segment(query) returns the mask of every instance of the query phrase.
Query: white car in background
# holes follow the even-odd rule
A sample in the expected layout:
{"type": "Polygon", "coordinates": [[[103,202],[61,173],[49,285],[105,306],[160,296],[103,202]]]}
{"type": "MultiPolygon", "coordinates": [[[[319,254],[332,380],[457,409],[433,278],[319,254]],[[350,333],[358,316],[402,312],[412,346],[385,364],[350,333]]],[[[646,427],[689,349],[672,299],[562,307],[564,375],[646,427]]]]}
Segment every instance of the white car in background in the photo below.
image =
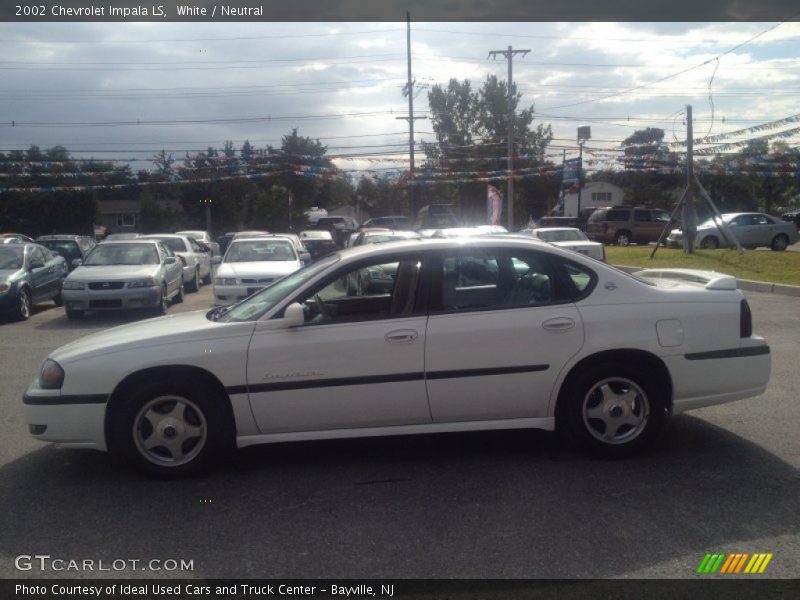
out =
{"type": "Polygon", "coordinates": [[[619,457],[636,455],[657,437],[667,415],[759,395],[767,388],[771,365],[770,348],[763,338],[753,334],[750,310],[733,277],[719,276],[705,283],[640,279],[577,253],[531,239],[507,236],[371,244],[331,254],[289,275],[234,306],[177,314],[99,332],[52,351],[24,396],[25,421],[33,437],[67,446],[111,451],[127,464],[157,475],[179,476],[195,471],[237,446],[301,440],[518,428],[558,429],[590,452],[619,457]],[[390,290],[362,295],[351,295],[345,283],[353,271],[392,264],[397,275],[390,290]]]}
{"type": "Polygon", "coordinates": [[[212,269],[211,254],[202,250],[199,245],[187,236],[174,234],[151,234],[141,236],[136,239],[155,239],[163,241],[183,263],[185,288],[189,292],[196,292],[203,283],[211,283],[212,269]]]}
{"type": "Polygon", "coordinates": [[[606,260],[604,245],[600,243],[590,241],[584,232],[577,228],[559,227],[542,227],[544,228],[524,229],[518,233],[539,239],[557,246],[578,252],[602,261],[606,260]]]}
{"type": "Polygon", "coordinates": [[[264,236],[258,237],[234,239],[230,244],[214,276],[214,302],[217,307],[236,303],[270,285],[275,281],[301,268],[304,264],[290,239],[278,236],[264,236]]]}
{"type": "Polygon", "coordinates": [[[209,247],[211,251],[212,258],[215,256],[221,256],[221,253],[219,243],[213,240],[209,232],[200,230],[186,230],[175,232],[175,235],[185,236],[200,242],[209,247]]]}

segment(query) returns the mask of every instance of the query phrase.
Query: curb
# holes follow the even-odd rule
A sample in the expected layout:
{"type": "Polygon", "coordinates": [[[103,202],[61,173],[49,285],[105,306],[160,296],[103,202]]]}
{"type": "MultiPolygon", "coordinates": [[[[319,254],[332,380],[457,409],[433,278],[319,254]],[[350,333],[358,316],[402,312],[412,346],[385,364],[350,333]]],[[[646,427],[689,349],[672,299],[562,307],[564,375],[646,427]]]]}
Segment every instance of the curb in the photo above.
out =
{"type": "MultiPolygon", "coordinates": [[[[776,294],[796,297],[800,297],[800,286],[740,279],[737,278],[737,287],[742,290],[776,294]]],[[[623,265],[611,265],[628,273],[641,270],[645,267],[638,267],[623,265]]]]}

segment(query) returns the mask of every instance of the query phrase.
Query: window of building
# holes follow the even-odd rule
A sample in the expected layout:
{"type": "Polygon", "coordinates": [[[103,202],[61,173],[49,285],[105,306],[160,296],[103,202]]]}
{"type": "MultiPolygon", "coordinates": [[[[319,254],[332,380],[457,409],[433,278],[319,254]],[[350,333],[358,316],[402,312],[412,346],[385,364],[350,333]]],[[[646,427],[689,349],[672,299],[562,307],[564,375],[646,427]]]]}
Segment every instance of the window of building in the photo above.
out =
{"type": "Polygon", "coordinates": [[[118,213],[117,216],[117,226],[122,227],[136,227],[136,215],[133,213],[118,213]]]}
{"type": "Polygon", "coordinates": [[[591,196],[592,202],[597,204],[600,203],[612,203],[612,192],[592,192],[591,196]]]}

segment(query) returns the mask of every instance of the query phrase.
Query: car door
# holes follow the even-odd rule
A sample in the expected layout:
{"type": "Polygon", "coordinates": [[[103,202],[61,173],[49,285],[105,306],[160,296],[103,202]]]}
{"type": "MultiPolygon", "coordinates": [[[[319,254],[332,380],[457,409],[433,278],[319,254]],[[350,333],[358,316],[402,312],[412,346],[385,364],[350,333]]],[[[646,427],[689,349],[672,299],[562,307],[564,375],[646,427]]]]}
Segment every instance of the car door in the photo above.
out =
{"type": "Polygon", "coordinates": [[[443,254],[439,263],[430,268],[436,274],[431,285],[431,308],[426,335],[425,362],[427,389],[433,421],[438,423],[540,417],[548,416],[549,399],[555,381],[564,363],[582,347],[583,327],[580,314],[572,302],[564,300],[563,284],[546,253],[528,249],[483,249],[466,246],[443,254]]]}
{"type": "Polygon", "coordinates": [[[271,329],[270,321],[259,321],[251,341],[248,356],[247,376],[252,412],[262,433],[381,427],[430,423],[430,414],[425,390],[424,361],[426,315],[418,294],[421,263],[418,255],[391,254],[387,256],[340,268],[335,274],[292,299],[304,307],[307,322],[302,326],[289,329],[271,329]],[[394,273],[392,288],[359,296],[347,289],[348,276],[362,269],[379,269],[394,273]]]}
{"type": "Polygon", "coordinates": [[[58,293],[54,291],[54,282],[57,275],[55,272],[55,266],[53,262],[49,263],[41,247],[30,245],[25,254],[25,263],[28,270],[28,276],[31,292],[32,303],[37,303],[52,297],[58,293]]]}
{"type": "Polygon", "coordinates": [[[157,245],[159,250],[159,257],[162,264],[161,268],[164,274],[164,278],[167,285],[168,295],[170,295],[180,287],[183,274],[183,268],[181,263],[177,258],[175,254],[168,245],[161,241],[157,241],[157,245]],[[176,258],[175,262],[171,264],[165,264],[165,258],[172,257],[176,258]]]}
{"type": "Polygon", "coordinates": [[[210,252],[205,251],[193,240],[189,238],[192,253],[195,255],[199,269],[200,277],[203,278],[207,277],[211,272],[211,257],[210,252]]]}

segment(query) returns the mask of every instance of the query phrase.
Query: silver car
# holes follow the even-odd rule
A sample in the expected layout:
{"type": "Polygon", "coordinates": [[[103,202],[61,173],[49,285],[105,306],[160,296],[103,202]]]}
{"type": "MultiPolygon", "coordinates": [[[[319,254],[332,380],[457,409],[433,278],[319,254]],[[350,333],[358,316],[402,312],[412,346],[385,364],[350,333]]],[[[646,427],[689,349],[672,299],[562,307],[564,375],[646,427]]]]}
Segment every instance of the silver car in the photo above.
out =
{"type": "Polygon", "coordinates": [[[203,283],[211,283],[212,271],[210,254],[203,251],[195,241],[184,235],[170,234],[152,234],[140,237],[140,239],[155,239],[163,241],[174,253],[183,264],[185,285],[188,292],[196,292],[203,283]]]}
{"type": "MultiPolygon", "coordinates": [[[[768,247],[775,251],[783,251],[791,244],[796,243],[800,238],[798,231],[794,224],[763,213],[727,213],[721,215],[723,221],[731,230],[741,245],[747,248],[768,247]]],[[[697,247],[712,249],[731,245],[732,240],[726,242],[726,237],[721,230],[718,217],[714,217],[702,222],[697,226],[697,237],[695,242],[697,247]]],[[[683,232],[679,229],[673,229],[667,238],[667,244],[673,247],[677,247],[683,245],[683,232]]]]}
{"type": "Polygon", "coordinates": [[[181,235],[203,243],[211,249],[211,256],[221,256],[220,244],[213,240],[209,232],[200,230],[184,230],[182,231],[177,231],[174,235],[181,235]]]}
{"type": "Polygon", "coordinates": [[[83,263],[69,274],[62,287],[62,296],[68,319],[81,318],[86,310],[99,311],[149,308],[159,315],[166,314],[169,301],[178,303],[183,301],[183,265],[167,246],[158,240],[139,240],[103,242],[94,248],[83,263]]]}

